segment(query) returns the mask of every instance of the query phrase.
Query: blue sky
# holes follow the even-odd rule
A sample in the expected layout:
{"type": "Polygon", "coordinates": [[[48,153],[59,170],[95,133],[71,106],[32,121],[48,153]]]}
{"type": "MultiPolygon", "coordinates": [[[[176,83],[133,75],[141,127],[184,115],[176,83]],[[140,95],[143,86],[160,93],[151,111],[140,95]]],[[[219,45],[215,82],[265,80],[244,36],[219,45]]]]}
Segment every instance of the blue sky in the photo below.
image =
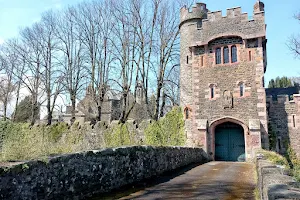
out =
{"type": "MultiPolygon", "coordinates": [[[[265,5],[267,29],[268,47],[267,45],[268,61],[268,67],[265,76],[265,80],[267,81],[278,76],[300,76],[300,59],[295,59],[287,47],[286,43],[289,37],[293,34],[300,34],[300,23],[293,19],[293,14],[300,10],[300,5],[299,0],[288,0],[284,1],[276,0],[264,0],[265,5]]],[[[11,1],[4,0],[0,0],[0,42],[6,39],[17,36],[20,27],[30,26],[33,23],[39,20],[42,12],[51,9],[60,9],[65,7],[83,1],[81,0],[9,0],[11,1]]],[[[252,16],[253,6],[256,0],[205,0],[206,5],[211,11],[222,10],[224,16],[227,8],[241,6],[243,12],[248,12],[249,16],[252,16]]]]}

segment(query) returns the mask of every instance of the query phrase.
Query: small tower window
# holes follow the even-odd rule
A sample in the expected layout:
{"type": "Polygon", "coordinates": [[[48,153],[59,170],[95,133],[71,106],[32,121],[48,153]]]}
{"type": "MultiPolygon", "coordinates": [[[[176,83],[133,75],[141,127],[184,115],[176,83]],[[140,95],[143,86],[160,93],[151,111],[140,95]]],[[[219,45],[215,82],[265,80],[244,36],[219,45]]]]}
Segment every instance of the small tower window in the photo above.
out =
{"type": "Polygon", "coordinates": [[[201,66],[205,65],[204,64],[204,59],[202,55],[201,57],[201,66]]]}
{"type": "Polygon", "coordinates": [[[217,64],[221,64],[221,48],[217,48],[215,53],[216,63],[217,64]]]}
{"type": "Polygon", "coordinates": [[[190,119],[190,110],[187,106],[187,108],[185,108],[184,113],[185,119],[190,119]]]}
{"type": "Polygon", "coordinates": [[[227,46],[223,48],[223,59],[224,63],[229,63],[229,49],[227,46]]]}
{"type": "Polygon", "coordinates": [[[278,150],[281,151],[281,140],[282,139],[278,138],[278,150]]]}
{"type": "Polygon", "coordinates": [[[202,20],[199,20],[197,23],[197,29],[201,29],[202,27],[202,20]]]}
{"type": "Polygon", "coordinates": [[[187,56],[186,59],[186,63],[189,64],[189,56],[187,56]]]}
{"type": "Polygon", "coordinates": [[[231,47],[231,62],[233,63],[237,62],[237,48],[235,45],[231,47]]]}
{"type": "Polygon", "coordinates": [[[252,61],[252,53],[253,52],[249,51],[249,61],[252,61]]]}
{"type": "Polygon", "coordinates": [[[244,84],[242,83],[241,82],[239,86],[240,92],[240,97],[243,97],[244,95],[244,84]]]}
{"type": "Polygon", "coordinates": [[[293,127],[296,127],[296,124],[295,115],[293,115],[293,127]]]}
{"type": "Polygon", "coordinates": [[[215,95],[215,90],[214,85],[211,85],[210,88],[210,99],[214,99],[215,95]]]}

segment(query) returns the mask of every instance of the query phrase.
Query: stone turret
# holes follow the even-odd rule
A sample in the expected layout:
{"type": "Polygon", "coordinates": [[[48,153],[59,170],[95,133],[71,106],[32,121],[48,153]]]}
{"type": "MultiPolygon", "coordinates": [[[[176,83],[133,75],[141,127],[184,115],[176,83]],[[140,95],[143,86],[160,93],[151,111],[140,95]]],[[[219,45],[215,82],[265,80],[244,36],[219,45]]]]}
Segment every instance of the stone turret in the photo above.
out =
{"type": "Polygon", "coordinates": [[[184,22],[188,21],[195,20],[200,20],[205,19],[207,18],[207,14],[208,10],[205,3],[196,3],[191,9],[191,10],[189,9],[185,6],[181,8],[180,13],[180,27],[184,22]]]}
{"type": "Polygon", "coordinates": [[[254,8],[254,13],[263,12],[264,12],[264,3],[259,0],[255,3],[254,8]]]}

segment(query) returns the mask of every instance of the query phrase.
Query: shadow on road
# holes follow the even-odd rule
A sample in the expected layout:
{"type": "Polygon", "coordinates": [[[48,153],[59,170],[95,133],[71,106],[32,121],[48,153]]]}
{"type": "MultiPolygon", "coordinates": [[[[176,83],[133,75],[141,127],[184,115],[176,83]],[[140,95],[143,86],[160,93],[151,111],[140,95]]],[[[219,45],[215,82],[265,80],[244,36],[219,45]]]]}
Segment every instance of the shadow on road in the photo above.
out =
{"type": "Polygon", "coordinates": [[[122,187],[116,190],[113,190],[109,193],[98,194],[90,198],[87,199],[90,200],[103,200],[118,199],[131,194],[145,189],[146,188],[151,187],[157,185],[161,183],[167,182],[172,179],[181,175],[202,164],[192,164],[187,166],[179,168],[179,169],[167,172],[164,173],[158,176],[155,176],[151,178],[147,179],[128,185],[122,187]]]}

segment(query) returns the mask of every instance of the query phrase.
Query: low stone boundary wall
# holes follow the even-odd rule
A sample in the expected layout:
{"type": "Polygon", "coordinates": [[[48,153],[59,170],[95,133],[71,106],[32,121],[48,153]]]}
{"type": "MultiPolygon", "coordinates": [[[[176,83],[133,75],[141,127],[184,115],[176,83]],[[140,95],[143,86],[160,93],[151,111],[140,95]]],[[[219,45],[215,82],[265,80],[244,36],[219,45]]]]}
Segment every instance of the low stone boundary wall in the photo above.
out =
{"type": "Polygon", "coordinates": [[[208,161],[206,153],[201,148],[169,147],[161,147],[136,146],[120,148],[91,151],[54,157],[46,161],[34,161],[26,162],[10,167],[0,167],[0,199],[81,199],[96,194],[104,193],[135,182],[161,174],[168,171],[194,163],[204,163],[208,161]]]}
{"type": "Polygon", "coordinates": [[[284,169],[281,167],[274,164],[267,160],[263,159],[259,159],[258,161],[257,159],[257,168],[259,181],[258,181],[261,198],[263,200],[287,199],[300,199],[300,189],[295,187],[299,187],[299,186],[291,176],[286,175],[288,172],[284,169]]]}

